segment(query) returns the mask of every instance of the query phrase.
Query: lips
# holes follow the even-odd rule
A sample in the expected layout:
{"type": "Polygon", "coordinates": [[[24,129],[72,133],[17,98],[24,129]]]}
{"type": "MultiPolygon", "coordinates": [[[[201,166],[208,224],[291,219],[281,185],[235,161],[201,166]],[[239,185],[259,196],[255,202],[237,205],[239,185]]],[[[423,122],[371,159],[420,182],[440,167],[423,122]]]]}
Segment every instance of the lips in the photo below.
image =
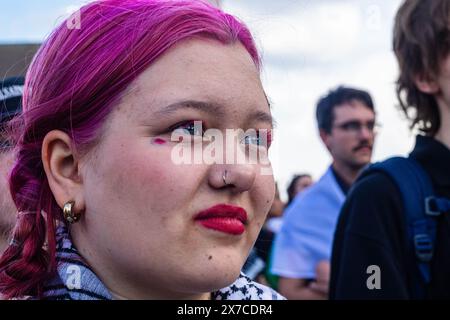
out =
{"type": "Polygon", "coordinates": [[[205,228],[233,235],[239,235],[245,232],[245,228],[247,221],[247,214],[245,210],[241,207],[223,204],[219,204],[202,211],[197,214],[194,218],[195,221],[201,224],[205,228]]]}

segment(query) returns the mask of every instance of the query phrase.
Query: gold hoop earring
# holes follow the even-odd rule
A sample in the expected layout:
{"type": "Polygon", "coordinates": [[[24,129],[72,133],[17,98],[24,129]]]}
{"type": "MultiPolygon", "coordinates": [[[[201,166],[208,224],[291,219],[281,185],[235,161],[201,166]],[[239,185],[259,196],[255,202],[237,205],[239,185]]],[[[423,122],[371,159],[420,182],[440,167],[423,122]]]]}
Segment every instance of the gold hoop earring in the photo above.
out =
{"type": "Polygon", "coordinates": [[[66,203],[65,204],[63,208],[63,215],[65,220],[71,224],[73,224],[79,221],[80,217],[80,215],[75,213],[74,207],[75,203],[74,201],[70,201],[66,203]]]}

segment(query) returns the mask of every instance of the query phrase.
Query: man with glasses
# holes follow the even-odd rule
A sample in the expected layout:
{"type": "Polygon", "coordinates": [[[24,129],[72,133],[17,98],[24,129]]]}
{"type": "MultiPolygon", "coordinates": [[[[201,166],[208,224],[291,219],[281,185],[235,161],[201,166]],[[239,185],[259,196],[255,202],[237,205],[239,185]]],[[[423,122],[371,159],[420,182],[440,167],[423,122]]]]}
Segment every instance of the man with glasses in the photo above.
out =
{"type": "Polygon", "coordinates": [[[319,100],[316,111],[316,115],[321,138],[332,157],[332,164],[318,182],[296,198],[286,212],[282,228],[276,238],[274,246],[274,260],[271,272],[280,276],[278,290],[289,299],[324,299],[328,298],[329,266],[333,236],[339,213],[348,191],[362,169],[370,162],[373,148],[375,135],[376,119],[373,102],[368,92],[349,87],[338,87],[319,100]]]}
{"type": "Polygon", "coordinates": [[[11,229],[15,222],[15,218],[14,214],[16,210],[11,198],[7,180],[9,171],[11,168],[13,157],[13,153],[9,141],[6,137],[6,126],[9,120],[10,120],[21,112],[21,102],[24,82],[24,78],[20,77],[8,78],[0,82],[0,255],[8,244],[8,239],[11,229]]]}

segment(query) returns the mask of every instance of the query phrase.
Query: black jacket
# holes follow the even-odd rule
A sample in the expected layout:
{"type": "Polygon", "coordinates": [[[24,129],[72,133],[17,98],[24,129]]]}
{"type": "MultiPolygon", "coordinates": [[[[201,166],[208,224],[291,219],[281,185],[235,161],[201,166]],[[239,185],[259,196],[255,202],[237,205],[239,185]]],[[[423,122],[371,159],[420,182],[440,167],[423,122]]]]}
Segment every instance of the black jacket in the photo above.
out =
{"type": "MultiPolygon", "coordinates": [[[[360,179],[351,190],[342,210],[335,234],[331,264],[330,299],[408,299],[412,290],[412,274],[417,262],[407,252],[406,222],[403,213],[403,206],[400,193],[394,183],[389,177],[382,173],[376,173],[360,179]],[[380,267],[381,283],[381,289],[369,290],[366,283],[370,275],[366,272],[369,265],[376,265],[380,267]]],[[[433,184],[436,195],[450,198],[450,150],[438,141],[428,137],[418,136],[415,147],[411,156],[421,164],[430,176],[433,184]]],[[[428,291],[428,298],[450,298],[450,214],[442,214],[438,219],[436,246],[434,256],[431,265],[432,281],[428,291]]]]}

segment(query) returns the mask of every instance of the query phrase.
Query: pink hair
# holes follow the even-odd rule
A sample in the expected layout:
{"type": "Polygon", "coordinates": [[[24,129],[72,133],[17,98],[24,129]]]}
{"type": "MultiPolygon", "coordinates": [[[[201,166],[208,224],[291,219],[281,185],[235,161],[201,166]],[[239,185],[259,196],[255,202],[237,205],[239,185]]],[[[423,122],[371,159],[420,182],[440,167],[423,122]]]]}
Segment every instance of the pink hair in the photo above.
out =
{"type": "Polygon", "coordinates": [[[120,99],[121,95],[131,82],[170,47],[183,40],[194,37],[207,37],[229,45],[238,41],[247,49],[259,71],[260,59],[252,37],[245,25],[232,16],[202,1],[188,0],[105,0],[92,2],[80,9],[81,29],[70,29],[64,21],[48,38],[37,53],[27,73],[23,104],[23,115],[15,121],[18,130],[15,137],[17,157],[10,176],[10,190],[19,212],[32,212],[32,214],[19,214],[14,232],[14,241],[4,253],[0,260],[0,293],[7,299],[26,295],[41,296],[44,284],[56,272],[55,247],[55,221],[62,221],[62,213],[51,192],[42,164],[41,151],[43,139],[50,130],[58,129],[70,134],[77,149],[82,153],[87,152],[100,139],[102,126],[107,116],[120,99]],[[46,213],[45,219],[41,211],[46,213]],[[47,241],[47,248],[43,248],[47,241]]]}

